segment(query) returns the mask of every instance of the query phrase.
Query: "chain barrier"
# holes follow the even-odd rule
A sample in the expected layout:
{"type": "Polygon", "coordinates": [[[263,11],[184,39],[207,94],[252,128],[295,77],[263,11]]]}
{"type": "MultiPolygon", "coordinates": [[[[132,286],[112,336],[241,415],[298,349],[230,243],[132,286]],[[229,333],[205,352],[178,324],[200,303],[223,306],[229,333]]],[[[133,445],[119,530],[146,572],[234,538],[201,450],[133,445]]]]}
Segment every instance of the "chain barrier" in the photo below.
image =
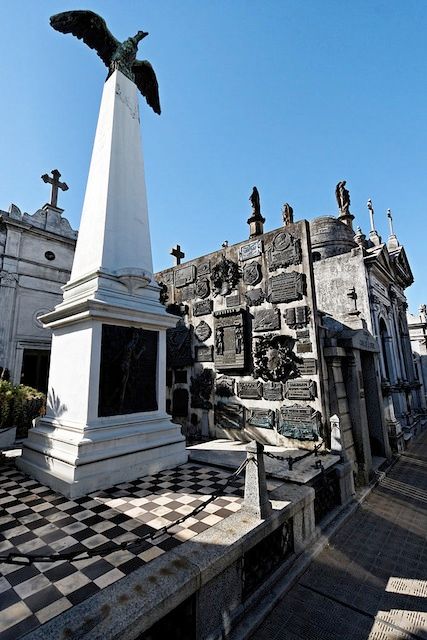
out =
{"type": "MultiPolygon", "coordinates": [[[[314,457],[318,457],[320,448],[324,444],[323,440],[318,444],[314,446],[313,450],[310,450],[303,454],[299,456],[291,457],[293,456],[281,456],[273,454],[264,450],[264,455],[272,459],[283,461],[288,463],[288,467],[289,471],[292,471],[293,465],[310,456],[310,455],[314,455],[314,457]]],[[[323,466],[321,460],[315,462],[316,468],[323,469],[323,466]]]]}
{"type": "Polygon", "coordinates": [[[137,540],[132,540],[120,543],[112,541],[91,549],[54,554],[50,555],[40,554],[29,554],[9,552],[7,555],[0,555],[0,562],[25,566],[29,566],[33,563],[38,562],[78,561],[97,556],[103,556],[119,550],[125,550],[133,552],[137,552],[138,548],[145,542],[149,540],[154,541],[158,538],[166,534],[171,536],[170,530],[174,527],[184,522],[204,510],[206,506],[222,495],[225,489],[233,483],[246,467],[251,460],[245,459],[243,463],[227,478],[225,483],[218,489],[205,501],[196,507],[189,513],[153,532],[149,532],[143,536],[139,536],[137,540]]]}

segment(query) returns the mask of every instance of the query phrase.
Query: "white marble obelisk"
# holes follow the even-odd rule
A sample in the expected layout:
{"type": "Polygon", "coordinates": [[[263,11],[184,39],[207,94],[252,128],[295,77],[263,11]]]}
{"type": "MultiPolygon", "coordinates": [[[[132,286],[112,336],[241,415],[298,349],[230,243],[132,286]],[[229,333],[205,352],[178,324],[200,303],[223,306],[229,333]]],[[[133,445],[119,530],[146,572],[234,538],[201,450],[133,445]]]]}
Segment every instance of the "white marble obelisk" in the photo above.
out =
{"type": "Polygon", "coordinates": [[[19,463],[20,468],[67,496],[75,497],[184,463],[187,458],[184,439],[178,426],[172,423],[165,408],[166,329],[176,325],[176,318],[167,314],[159,301],[159,288],[153,278],[153,273],[144,172],[141,148],[137,86],[118,70],[105,82],[76,250],[70,281],[65,285],[63,302],[41,319],[53,333],[47,413],[30,432],[19,463]],[[129,377],[134,361],[138,361],[139,372],[152,380],[142,380],[140,391],[134,375],[133,389],[129,390],[129,377]],[[151,364],[144,365],[144,351],[150,352],[151,364]],[[130,390],[134,406],[125,400],[130,390]],[[122,356],[118,347],[121,339],[124,345],[122,356]],[[150,397],[144,401],[145,388],[150,397]]]}

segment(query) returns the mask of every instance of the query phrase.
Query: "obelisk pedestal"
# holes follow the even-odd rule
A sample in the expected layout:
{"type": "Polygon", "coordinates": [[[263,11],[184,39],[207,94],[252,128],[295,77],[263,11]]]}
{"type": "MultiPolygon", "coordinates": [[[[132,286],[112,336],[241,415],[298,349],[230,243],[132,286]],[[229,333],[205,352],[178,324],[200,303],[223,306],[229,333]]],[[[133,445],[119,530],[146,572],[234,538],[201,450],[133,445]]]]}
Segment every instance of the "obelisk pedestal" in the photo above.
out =
{"type": "Polygon", "coordinates": [[[114,71],[104,87],[75,256],[70,281],[65,285],[63,302],[41,320],[53,331],[47,413],[30,432],[18,464],[21,469],[69,497],[76,497],[186,462],[185,441],[178,425],[172,424],[165,408],[166,329],[176,325],[176,318],[167,314],[159,301],[159,286],[154,282],[142,153],[141,149],[137,90],[135,84],[119,71],[114,71]]]}

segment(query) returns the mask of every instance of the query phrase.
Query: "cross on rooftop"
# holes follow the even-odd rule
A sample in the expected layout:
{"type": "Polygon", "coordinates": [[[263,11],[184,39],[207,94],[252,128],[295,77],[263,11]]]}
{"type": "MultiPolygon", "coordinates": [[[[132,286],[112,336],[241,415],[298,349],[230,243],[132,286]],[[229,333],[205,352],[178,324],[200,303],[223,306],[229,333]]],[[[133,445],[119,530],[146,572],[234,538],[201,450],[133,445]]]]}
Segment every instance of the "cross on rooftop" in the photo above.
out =
{"type": "Polygon", "coordinates": [[[181,247],[178,243],[174,248],[171,249],[170,254],[174,257],[176,261],[176,265],[178,265],[181,263],[181,259],[185,258],[185,253],[181,251],[181,247]]]}
{"type": "Polygon", "coordinates": [[[50,206],[57,208],[58,193],[58,189],[65,191],[70,187],[64,182],[60,182],[59,179],[61,177],[61,173],[55,168],[52,172],[52,178],[48,174],[44,174],[40,177],[45,183],[49,183],[52,185],[51,194],[51,199],[50,206]]]}

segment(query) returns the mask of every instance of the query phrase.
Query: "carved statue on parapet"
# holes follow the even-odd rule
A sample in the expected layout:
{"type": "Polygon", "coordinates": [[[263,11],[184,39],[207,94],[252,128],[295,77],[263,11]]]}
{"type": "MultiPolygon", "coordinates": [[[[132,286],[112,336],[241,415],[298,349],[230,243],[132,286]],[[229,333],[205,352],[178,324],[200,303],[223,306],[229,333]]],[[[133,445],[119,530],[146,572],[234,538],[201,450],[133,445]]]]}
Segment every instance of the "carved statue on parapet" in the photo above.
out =
{"type": "Polygon", "coordinates": [[[285,227],[289,224],[293,224],[293,208],[287,203],[285,203],[282,208],[283,223],[285,227]]]}
{"type": "Polygon", "coordinates": [[[350,212],[350,197],[348,189],[345,188],[346,182],[345,180],[339,182],[336,186],[335,192],[338,206],[340,212],[340,216],[348,215],[350,212]]]}
{"type": "Polygon", "coordinates": [[[116,39],[109,30],[104,19],[92,11],[84,10],[74,10],[53,15],[50,19],[50,24],[55,30],[66,34],[70,33],[81,39],[91,48],[95,50],[109,70],[107,78],[117,69],[134,82],[146,100],[149,106],[157,113],[161,113],[159,98],[157,78],[151,64],[147,61],[136,60],[137,51],[139,42],[149,34],[139,30],[136,35],[121,42],[116,39]]]}
{"type": "Polygon", "coordinates": [[[258,190],[254,185],[251,195],[249,199],[251,203],[253,216],[256,217],[261,217],[260,204],[260,198],[258,190]]]}
{"type": "Polygon", "coordinates": [[[420,307],[419,311],[421,318],[423,322],[427,322],[427,306],[426,304],[422,304],[420,307]]]}

